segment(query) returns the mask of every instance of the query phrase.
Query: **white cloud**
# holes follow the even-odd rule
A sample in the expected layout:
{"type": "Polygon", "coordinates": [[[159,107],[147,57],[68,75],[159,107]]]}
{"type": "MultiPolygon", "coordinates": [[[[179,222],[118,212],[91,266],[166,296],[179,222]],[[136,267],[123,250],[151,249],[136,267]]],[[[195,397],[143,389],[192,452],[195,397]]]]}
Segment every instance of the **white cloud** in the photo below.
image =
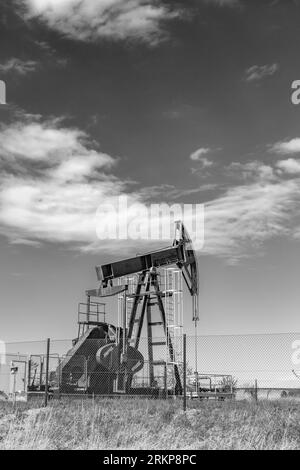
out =
{"type": "Polygon", "coordinates": [[[233,162],[229,165],[228,170],[234,174],[236,174],[244,179],[257,179],[262,181],[272,179],[274,178],[274,173],[273,168],[269,165],[267,165],[262,162],[254,160],[246,163],[237,162],[233,162]]]}
{"type": "MultiPolygon", "coordinates": [[[[193,161],[198,162],[201,164],[201,169],[206,169],[212,167],[215,163],[206,156],[207,155],[213,150],[209,148],[199,148],[190,155],[190,159],[193,161]]],[[[199,168],[195,169],[192,169],[192,172],[198,172],[199,168]]]]}
{"type": "Polygon", "coordinates": [[[22,121],[18,121],[9,126],[2,125],[0,128],[1,137],[0,144],[0,153],[9,157],[16,156],[34,160],[40,159],[44,160],[48,160],[54,156],[55,158],[76,153],[86,152],[83,141],[85,134],[77,129],[58,128],[54,120],[48,122],[33,122],[27,123],[22,121]]]}
{"type": "Polygon", "coordinates": [[[0,64],[0,72],[5,73],[15,72],[16,73],[22,75],[26,75],[35,71],[38,65],[39,64],[35,61],[31,60],[23,60],[13,57],[0,64]]]}
{"type": "MultiPolygon", "coordinates": [[[[24,238],[14,238],[11,240],[11,244],[14,245],[23,245],[27,246],[40,247],[41,245],[41,243],[37,241],[31,240],[24,238]]],[[[21,275],[23,274],[15,273],[13,274],[16,276],[21,275]]]]}
{"type": "Polygon", "coordinates": [[[288,174],[300,174],[300,161],[292,158],[287,158],[289,159],[278,161],[276,165],[279,169],[288,174]]]}
{"type": "Polygon", "coordinates": [[[199,161],[204,155],[208,154],[211,150],[210,148],[199,148],[190,155],[190,159],[194,161],[199,161]]]}
{"type": "Polygon", "coordinates": [[[202,184],[195,188],[179,188],[173,185],[166,184],[158,186],[150,186],[139,189],[138,194],[146,201],[152,201],[161,200],[164,196],[164,198],[172,201],[181,198],[206,191],[211,191],[217,189],[218,185],[215,183],[207,184],[202,184]]]}
{"type": "Polygon", "coordinates": [[[110,156],[106,154],[96,152],[92,151],[89,151],[88,156],[75,156],[63,162],[55,168],[53,170],[49,171],[49,175],[59,181],[76,181],[84,179],[87,177],[93,177],[93,172],[100,168],[104,166],[110,166],[113,162],[110,156]]]}
{"type": "Polygon", "coordinates": [[[274,75],[279,69],[279,65],[275,63],[273,64],[268,64],[260,66],[256,65],[252,66],[245,71],[245,80],[249,82],[254,81],[258,81],[270,76],[274,75]]]}
{"type": "Polygon", "coordinates": [[[2,127],[0,131],[0,163],[1,167],[0,186],[0,223],[3,231],[15,244],[22,240],[70,241],[75,242],[88,243],[95,239],[95,214],[99,204],[117,196],[122,190],[124,183],[106,172],[117,161],[110,156],[90,147],[92,144],[85,133],[76,129],[58,127],[59,120],[31,122],[24,120],[2,127]]]}
{"type": "Polygon", "coordinates": [[[215,4],[215,5],[223,7],[224,6],[236,6],[240,4],[239,0],[204,0],[209,4],[215,4]]]}
{"type": "Polygon", "coordinates": [[[59,180],[73,180],[86,177],[92,175],[95,170],[106,167],[109,168],[114,165],[116,160],[110,156],[97,150],[88,147],[88,136],[83,132],[77,129],[58,127],[59,121],[54,119],[42,122],[36,119],[32,122],[28,122],[28,118],[24,121],[18,121],[9,125],[4,125],[0,126],[0,161],[4,167],[8,161],[11,167],[15,161],[20,164],[23,159],[33,163],[42,162],[47,169],[48,175],[59,180]]]}
{"type": "Polygon", "coordinates": [[[291,230],[289,226],[291,215],[299,205],[299,181],[289,180],[275,183],[254,183],[229,189],[223,196],[205,204],[205,233],[204,252],[235,259],[253,252],[257,255],[257,250],[263,242],[275,236],[282,235],[289,235],[291,230]]]}
{"type": "Polygon", "coordinates": [[[300,181],[297,177],[294,164],[292,173],[292,162],[286,165],[285,171],[290,174],[282,178],[282,173],[277,170],[282,165],[271,165],[255,160],[246,163],[238,162],[233,162],[228,166],[223,168],[230,174],[237,177],[239,182],[236,186],[231,186],[219,197],[205,203],[205,231],[203,253],[212,254],[226,258],[232,262],[236,262],[244,256],[256,255],[260,252],[264,243],[274,237],[281,236],[293,237],[297,226],[297,217],[300,206],[300,181]]]}
{"type": "Polygon", "coordinates": [[[285,141],[281,141],[276,143],[270,147],[269,151],[272,152],[282,155],[284,155],[295,154],[300,153],[300,138],[294,138],[289,141],[283,142],[285,141]]]}
{"type": "MultiPolygon", "coordinates": [[[[27,115],[25,119],[0,127],[0,232],[9,238],[11,243],[36,245],[45,241],[66,243],[68,247],[86,250],[112,249],[135,253],[155,246],[155,242],[134,240],[112,241],[98,241],[96,231],[100,207],[118,207],[120,196],[127,196],[128,207],[137,203],[169,201],[175,200],[180,204],[179,197],[195,194],[194,204],[204,202],[195,195],[205,188],[185,189],[179,190],[170,185],[145,188],[132,192],[129,182],[122,180],[111,173],[112,166],[117,163],[117,159],[99,151],[98,145],[90,139],[88,135],[76,128],[71,129],[62,125],[62,121],[53,119],[44,121],[37,117],[27,115]]],[[[259,162],[250,162],[242,168],[254,178],[227,190],[219,197],[205,203],[205,241],[203,253],[224,257],[232,261],[252,253],[256,254],[261,244],[277,235],[296,236],[293,232],[293,224],[298,225],[294,217],[299,209],[300,180],[286,172],[283,179],[278,175],[272,179],[269,166],[259,162]]],[[[112,209],[105,220],[114,223],[116,215],[112,209]]],[[[124,218],[123,212],[118,217],[124,218]]],[[[133,214],[134,210],[130,209],[129,213],[133,214]]]]}
{"type": "MultiPolygon", "coordinates": [[[[223,195],[205,202],[202,197],[194,199],[194,203],[204,202],[204,212],[205,216],[204,229],[204,247],[199,247],[198,240],[193,241],[196,249],[201,249],[201,253],[226,258],[230,263],[238,262],[242,257],[255,256],[262,252],[264,243],[273,238],[279,236],[294,237],[295,226],[297,227],[296,216],[300,207],[300,179],[282,179],[275,173],[273,168],[257,161],[239,165],[247,172],[246,178],[242,174],[240,179],[245,182],[221,191],[223,195]]],[[[172,188],[164,188],[155,187],[155,197],[159,199],[159,194],[163,199],[168,192],[174,199],[178,200],[177,196],[196,194],[205,188],[201,187],[187,191],[178,191],[177,195],[171,192],[172,188]]],[[[147,197],[147,188],[143,188],[143,198],[147,197]]],[[[194,223],[191,218],[190,227],[194,223]]]]}
{"type": "Polygon", "coordinates": [[[158,1],[154,2],[149,0],[106,0],[22,0],[27,8],[27,17],[32,18],[39,18],[47,23],[49,27],[57,30],[67,36],[77,40],[88,41],[94,41],[100,38],[107,38],[119,40],[130,39],[136,39],[153,44],[164,38],[164,33],[162,23],[164,21],[170,20],[178,15],[178,11],[171,11],[169,7],[158,1]]]}

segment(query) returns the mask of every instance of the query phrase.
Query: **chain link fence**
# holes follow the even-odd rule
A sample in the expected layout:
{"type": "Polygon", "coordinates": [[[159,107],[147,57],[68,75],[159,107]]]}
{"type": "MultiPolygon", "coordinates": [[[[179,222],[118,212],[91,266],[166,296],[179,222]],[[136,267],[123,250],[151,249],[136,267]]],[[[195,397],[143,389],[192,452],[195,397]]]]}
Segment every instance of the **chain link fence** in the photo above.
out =
{"type": "Polygon", "coordinates": [[[300,333],[268,335],[186,336],[186,347],[184,348],[183,335],[172,338],[159,337],[139,338],[138,342],[126,344],[120,337],[117,342],[108,336],[102,337],[81,337],[75,340],[51,340],[48,356],[46,341],[7,343],[0,364],[0,400],[26,400],[36,396],[44,396],[48,388],[48,398],[57,398],[65,396],[127,396],[160,398],[175,397],[187,397],[187,399],[272,399],[287,398],[300,399],[300,379],[297,371],[300,367],[300,333]]]}

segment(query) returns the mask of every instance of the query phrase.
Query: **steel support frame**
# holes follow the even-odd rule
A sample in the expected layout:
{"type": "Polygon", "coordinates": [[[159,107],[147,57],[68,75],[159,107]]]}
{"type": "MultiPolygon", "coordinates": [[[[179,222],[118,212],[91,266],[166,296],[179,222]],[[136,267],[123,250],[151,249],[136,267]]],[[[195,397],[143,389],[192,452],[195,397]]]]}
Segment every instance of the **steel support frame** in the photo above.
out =
{"type": "Polygon", "coordinates": [[[139,279],[134,296],[134,301],[129,320],[128,342],[134,338],[134,347],[138,349],[146,313],[147,330],[150,385],[154,384],[154,366],[155,364],[153,346],[156,346],[153,342],[152,325],[152,315],[153,299],[156,299],[159,311],[164,334],[170,360],[171,363],[173,363],[175,379],[175,395],[181,395],[183,390],[178,366],[175,362],[175,353],[174,348],[166,320],[166,314],[162,299],[162,295],[166,295],[161,291],[158,280],[158,274],[155,268],[140,273],[139,279]],[[138,311],[138,306],[141,300],[142,298],[142,304],[140,314],[138,311]],[[137,333],[133,336],[135,323],[137,323],[137,333]],[[144,293],[142,290],[143,286],[145,286],[144,293]]]}

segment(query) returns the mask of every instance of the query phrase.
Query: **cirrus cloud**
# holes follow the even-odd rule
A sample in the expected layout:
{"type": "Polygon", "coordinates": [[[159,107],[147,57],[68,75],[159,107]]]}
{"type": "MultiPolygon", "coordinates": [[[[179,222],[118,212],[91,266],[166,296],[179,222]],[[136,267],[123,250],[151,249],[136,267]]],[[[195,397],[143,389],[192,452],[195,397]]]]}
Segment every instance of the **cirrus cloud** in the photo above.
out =
{"type": "Polygon", "coordinates": [[[300,184],[299,180],[287,180],[289,181],[265,182],[258,181],[250,184],[241,185],[228,189],[224,195],[205,204],[205,233],[204,252],[225,257],[231,260],[236,260],[241,257],[248,256],[251,251],[257,254],[262,244],[273,237],[284,235],[292,237],[291,216],[299,206],[299,198],[298,194],[300,184]]]}
{"type": "Polygon", "coordinates": [[[38,65],[38,62],[31,60],[22,60],[18,58],[14,57],[8,59],[0,64],[0,72],[5,73],[3,74],[12,73],[16,73],[20,75],[26,75],[33,72],[37,69],[38,65]]]}
{"type": "Polygon", "coordinates": [[[245,79],[248,83],[249,82],[259,81],[267,77],[269,77],[275,74],[279,69],[279,65],[275,63],[273,64],[266,64],[261,66],[257,65],[254,65],[249,68],[245,71],[245,79]]]}

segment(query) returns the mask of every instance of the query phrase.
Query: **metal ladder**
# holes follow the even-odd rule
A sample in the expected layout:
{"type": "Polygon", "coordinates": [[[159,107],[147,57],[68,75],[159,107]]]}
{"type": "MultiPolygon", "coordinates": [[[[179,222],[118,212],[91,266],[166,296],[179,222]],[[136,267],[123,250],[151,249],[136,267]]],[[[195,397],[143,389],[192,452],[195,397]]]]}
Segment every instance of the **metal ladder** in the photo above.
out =
{"type": "Polygon", "coordinates": [[[173,267],[164,268],[164,289],[166,294],[164,300],[169,337],[174,347],[175,355],[174,361],[171,361],[168,354],[166,356],[166,361],[168,365],[174,364],[178,365],[183,362],[183,347],[182,340],[183,318],[182,286],[182,279],[180,270],[173,267]]]}

